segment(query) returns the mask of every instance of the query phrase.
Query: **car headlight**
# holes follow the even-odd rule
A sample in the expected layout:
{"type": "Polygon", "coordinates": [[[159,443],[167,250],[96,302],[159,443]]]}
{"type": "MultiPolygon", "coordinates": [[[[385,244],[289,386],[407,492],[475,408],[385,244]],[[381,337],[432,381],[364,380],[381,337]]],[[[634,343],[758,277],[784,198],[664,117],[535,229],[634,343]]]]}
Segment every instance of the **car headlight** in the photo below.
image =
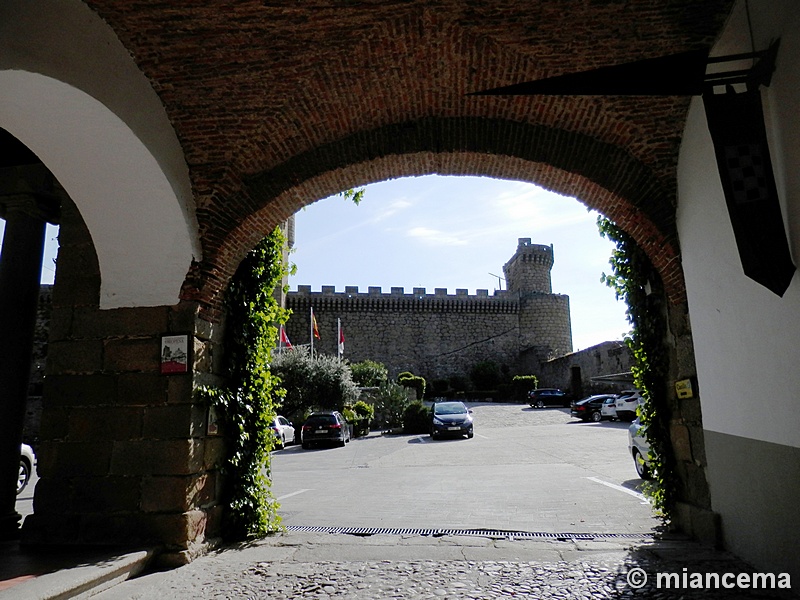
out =
{"type": "Polygon", "coordinates": [[[436,418],[433,418],[433,424],[436,425],[443,425],[444,423],[440,420],[436,418]]]}

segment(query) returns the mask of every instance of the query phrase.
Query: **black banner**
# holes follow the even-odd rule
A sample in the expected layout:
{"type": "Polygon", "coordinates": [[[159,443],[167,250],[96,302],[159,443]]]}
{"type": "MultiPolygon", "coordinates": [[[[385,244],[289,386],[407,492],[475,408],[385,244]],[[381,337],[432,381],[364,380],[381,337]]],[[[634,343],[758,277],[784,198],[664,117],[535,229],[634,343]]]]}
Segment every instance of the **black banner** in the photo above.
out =
{"type": "Polygon", "coordinates": [[[756,90],[739,93],[730,90],[723,94],[713,94],[710,90],[703,96],[708,125],[714,145],[721,181],[744,273],[779,296],[783,296],[789,286],[795,270],[791,257],[784,227],[767,141],[760,92],[756,90]]]}

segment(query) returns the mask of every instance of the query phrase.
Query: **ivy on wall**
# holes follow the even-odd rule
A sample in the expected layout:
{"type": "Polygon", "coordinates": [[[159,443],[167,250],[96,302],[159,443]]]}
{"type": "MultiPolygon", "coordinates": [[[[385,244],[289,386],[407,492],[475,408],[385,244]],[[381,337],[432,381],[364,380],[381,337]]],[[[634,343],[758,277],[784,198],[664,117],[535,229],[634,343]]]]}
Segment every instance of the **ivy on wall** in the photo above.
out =
{"type": "Polygon", "coordinates": [[[632,237],[606,218],[599,217],[597,222],[600,234],[615,243],[616,247],[609,261],[612,268],[612,275],[603,274],[602,281],[614,290],[618,300],[624,300],[627,306],[626,316],[633,329],[625,341],[632,353],[634,360],[632,371],[635,386],[642,392],[644,403],[639,412],[640,421],[645,427],[645,436],[651,448],[650,457],[654,484],[645,488],[655,508],[663,518],[669,519],[677,499],[678,480],[675,469],[675,459],[670,442],[669,419],[667,412],[667,394],[668,354],[665,347],[667,324],[665,300],[660,278],[648,257],[632,237]]]}
{"type": "Polygon", "coordinates": [[[287,271],[283,260],[284,234],[277,228],[262,240],[243,260],[232,280],[226,298],[227,317],[225,346],[227,385],[223,388],[205,388],[201,390],[216,409],[222,421],[227,451],[226,463],[223,469],[224,477],[223,501],[225,506],[224,535],[227,540],[238,540],[261,536],[280,529],[281,519],[277,512],[279,505],[270,492],[270,452],[276,442],[270,426],[276,412],[276,405],[283,393],[279,379],[270,372],[270,361],[278,336],[278,325],[286,322],[288,311],[280,307],[273,293],[287,271]]]}

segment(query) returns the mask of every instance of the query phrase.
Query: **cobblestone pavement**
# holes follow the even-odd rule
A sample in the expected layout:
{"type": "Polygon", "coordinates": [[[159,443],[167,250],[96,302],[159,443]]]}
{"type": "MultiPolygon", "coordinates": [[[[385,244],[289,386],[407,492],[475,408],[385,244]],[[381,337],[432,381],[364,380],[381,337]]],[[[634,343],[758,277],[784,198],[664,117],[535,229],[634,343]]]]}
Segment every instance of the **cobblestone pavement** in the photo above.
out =
{"type": "Polygon", "coordinates": [[[351,599],[407,598],[430,599],[533,598],[576,599],[675,598],[700,599],[733,599],[797,598],[782,589],[722,589],[722,578],[715,588],[714,579],[706,580],[706,573],[752,574],[754,569],[727,554],[716,552],[687,541],[647,542],[632,546],[605,542],[546,542],[524,543],[499,540],[423,540],[404,537],[379,536],[376,540],[337,535],[285,534],[250,545],[214,553],[174,571],[150,575],[123,584],[94,598],[98,600],[171,599],[351,599]],[[676,573],[668,588],[658,584],[658,573],[676,573]],[[632,586],[641,583],[640,574],[645,573],[648,580],[640,589],[632,586]]]}

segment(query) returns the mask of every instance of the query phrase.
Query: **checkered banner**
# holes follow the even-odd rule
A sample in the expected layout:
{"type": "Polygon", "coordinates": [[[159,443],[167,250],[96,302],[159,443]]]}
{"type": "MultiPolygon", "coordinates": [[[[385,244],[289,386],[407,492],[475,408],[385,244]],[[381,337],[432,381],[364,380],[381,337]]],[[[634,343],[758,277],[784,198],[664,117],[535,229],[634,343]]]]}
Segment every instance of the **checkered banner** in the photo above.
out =
{"type": "Polygon", "coordinates": [[[758,90],[736,93],[730,90],[722,95],[708,92],[703,96],[708,124],[715,150],[720,177],[744,273],[779,296],[783,296],[792,279],[795,269],[789,250],[769,153],[760,94],[758,90]]]}

